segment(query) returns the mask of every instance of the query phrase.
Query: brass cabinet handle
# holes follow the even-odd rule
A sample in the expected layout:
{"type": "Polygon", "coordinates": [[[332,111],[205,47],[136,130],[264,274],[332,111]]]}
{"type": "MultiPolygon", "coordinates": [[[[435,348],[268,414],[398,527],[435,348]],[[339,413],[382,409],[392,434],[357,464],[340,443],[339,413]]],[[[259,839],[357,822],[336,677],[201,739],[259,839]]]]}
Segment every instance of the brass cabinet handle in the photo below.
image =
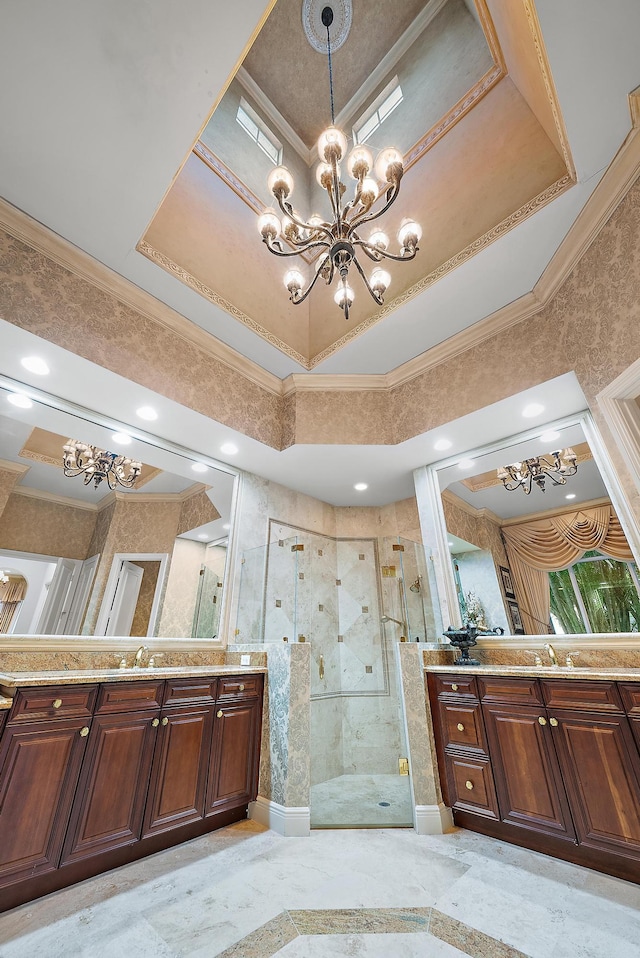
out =
{"type": "Polygon", "coordinates": [[[169,721],[168,717],[164,716],[161,722],[162,726],[166,726],[167,725],[169,721]]]}
{"type": "Polygon", "coordinates": [[[459,685],[454,683],[451,685],[451,689],[454,691],[458,691],[459,685]]]}
{"type": "Polygon", "coordinates": [[[62,699],[58,698],[54,700],[52,704],[54,709],[59,709],[62,705],[62,699]]]}
{"type": "Polygon", "coordinates": [[[222,718],[223,716],[223,712],[224,711],[220,710],[215,714],[217,714],[217,718],[222,718]]]}
{"type": "Polygon", "coordinates": [[[538,721],[541,726],[545,726],[547,723],[547,719],[541,716],[539,718],[538,716],[538,721]]]}
{"type": "Polygon", "coordinates": [[[239,686],[239,691],[241,692],[245,690],[245,686],[246,685],[242,684],[240,685],[239,686]]]}
{"type": "Polygon", "coordinates": [[[86,737],[89,733],[89,728],[90,727],[86,726],[81,729],[79,733],[81,737],[86,737]]]}
{"type": "Polygon", "coordinates": [[[458,723],[457,726],[458,731],[462,732],[463,730],[464,732],[464,726],[462,723],[458,723]]]}
{"type": "Polygon", "coordinates": [[[552,727],[557,727],[559,723],[558,724],[558,720],[552,717],[552,718],[549,719],[549,722],[552,727]]]}
{"type": "Polygon", "coordinates": [[[469,779],[465,782],[465,786],[468,790],[472,790],[474,788],[473,781],[472,783],[469,779]]]}
{"type": "Polygon", "coordinates": [[[151,723],[154,728],[158,727],[159,723],[159,719],[158,718],[154,718],[151,723]]]}

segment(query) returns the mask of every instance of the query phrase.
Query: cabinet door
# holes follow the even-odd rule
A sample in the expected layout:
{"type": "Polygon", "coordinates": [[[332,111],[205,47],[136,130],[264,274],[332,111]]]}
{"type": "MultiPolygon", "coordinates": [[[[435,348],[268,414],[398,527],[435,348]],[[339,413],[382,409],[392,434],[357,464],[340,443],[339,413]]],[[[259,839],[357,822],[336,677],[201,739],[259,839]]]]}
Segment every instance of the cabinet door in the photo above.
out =
{"type": "Polygon", "coordinates": [[[483,710],[502,821],[575,842],[575,835],[545,710],[539,707],[483,705],[483,710]]]}
{"type": "Polygon", "coordinates": [[[159,710],[132,714],[95,715],[62,857],[62,864],[76,861],[135,842],[141,835],[142,821],[157,730],[159,710]]]}
{"type": "Polygon", "coordinates": [[[208,779],[205,815],[213,814],[225,808],[247,804],[255,798],[257,788],[258,766],[258,751],[260,735],[261,701],[255,699],[235,704],[225,704],[217,708],[214,722],[213,741],[208,779]]]}
{"type": "Polygon", "coordinates": [[[552,731],[562,766],[580,844],[634,858],[640,859],[640,758],[626,717],[585,712],[554,710],[549,714],[558,724],[552,731]]]}
{"type": "Polygon", "coordinates": [[[207,757],[210,751],[213,713],[213,706],[206,708],[170,709],[163,713],[155,752],[143,831],[144,837],[195,821],[203,818],[207,769],[207,757]]]}
{"type": "Polygon", "coordinates": [[[58,864],[70,808],[72,803],[87,739],[81,732],[87,727],[83,718],[42,723],[7,725],[0,747],[0,884],[4,885],[54,870],[58,864]]]}

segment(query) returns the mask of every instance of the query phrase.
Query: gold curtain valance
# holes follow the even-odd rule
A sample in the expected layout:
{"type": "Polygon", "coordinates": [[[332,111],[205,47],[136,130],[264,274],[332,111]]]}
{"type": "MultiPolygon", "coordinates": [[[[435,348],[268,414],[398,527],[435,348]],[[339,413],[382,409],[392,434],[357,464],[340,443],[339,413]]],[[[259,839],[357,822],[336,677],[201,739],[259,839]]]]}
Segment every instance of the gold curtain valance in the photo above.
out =
{"type": "Polygon", "coordinates": [[[27,590],[27,581],[21,576],[9,576],[9,581],[5,583],[0,583],[0,602],[5,603],[11,603],[18,602],[23,600],[27,590]]]}
{"type": "Polygon", "coordinates": [[[550,613],[550,594],[548,572],[564,569],[583,556],[585,552],[596,549],[617,560],[632,560],[633,556],[617,516],[610,504],[527,522],[502,528],[514,584],[526,632],[530,634],[545,634],[550,613]]]}
{"type": "Polygon", "coordinates": [[[516,553],[522,561],[536,569],[549,572],[566,568],[588,551],[596,549],[613,558],[621,560],[632,560],[633,556],[617,516],[610,505],[599,507],[527,522],[502,528],[503,534],[509,549],[516,553]]]}

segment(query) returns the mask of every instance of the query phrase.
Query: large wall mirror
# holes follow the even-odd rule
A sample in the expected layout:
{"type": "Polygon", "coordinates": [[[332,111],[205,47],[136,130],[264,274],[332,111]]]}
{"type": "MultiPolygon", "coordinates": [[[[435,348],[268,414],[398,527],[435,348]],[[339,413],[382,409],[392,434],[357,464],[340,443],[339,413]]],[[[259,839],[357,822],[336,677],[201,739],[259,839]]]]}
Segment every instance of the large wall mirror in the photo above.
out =
{"type": "Polygon", "coordinates": [[[640,591],[637,531],[590,413],[582,412],[425,468],[424,473],[426,496],[433,515],[431,548],[438,567],[438,590],[443,618],[455,626],[470,620],[480,629],[503,630],[506,635],[640,632],[640,591]]]}
{"type": "MultiPolygon", "coordinates": [[[[0,376],[0,634],[69,634],[214,638],[222,632],[228,547],[238,472],[207,457],[31,389],[27,398],[13,381],[0,376]],[[64,447],[70,439],[141,464],[132,487],[121,484],[111,468],[113,489],[107,478],[95,484],[88,453],[77,468],[63,468],[64,447]]],[[[125,463],[123,479],[132,472],[125,463]]]]}

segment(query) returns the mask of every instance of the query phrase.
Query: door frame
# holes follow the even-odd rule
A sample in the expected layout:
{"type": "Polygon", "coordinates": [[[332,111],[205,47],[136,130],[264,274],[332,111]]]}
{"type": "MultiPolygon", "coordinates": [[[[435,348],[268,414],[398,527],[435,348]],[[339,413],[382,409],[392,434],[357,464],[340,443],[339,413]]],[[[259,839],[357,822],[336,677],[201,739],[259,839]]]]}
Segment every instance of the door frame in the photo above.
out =
{"type": "Polygon", "coordinates": [[[94,636],[105,636],[109,615],[119,576],[120,566],[123,561],[160,561],[160,566],[148,626],[148,636],[154,636],[160,608],[160,603],[164,588],[169,558],[169,553],[116,553],[113,557],[110,571],[101,604],[100,611],[94,632],[94,636]]]}

